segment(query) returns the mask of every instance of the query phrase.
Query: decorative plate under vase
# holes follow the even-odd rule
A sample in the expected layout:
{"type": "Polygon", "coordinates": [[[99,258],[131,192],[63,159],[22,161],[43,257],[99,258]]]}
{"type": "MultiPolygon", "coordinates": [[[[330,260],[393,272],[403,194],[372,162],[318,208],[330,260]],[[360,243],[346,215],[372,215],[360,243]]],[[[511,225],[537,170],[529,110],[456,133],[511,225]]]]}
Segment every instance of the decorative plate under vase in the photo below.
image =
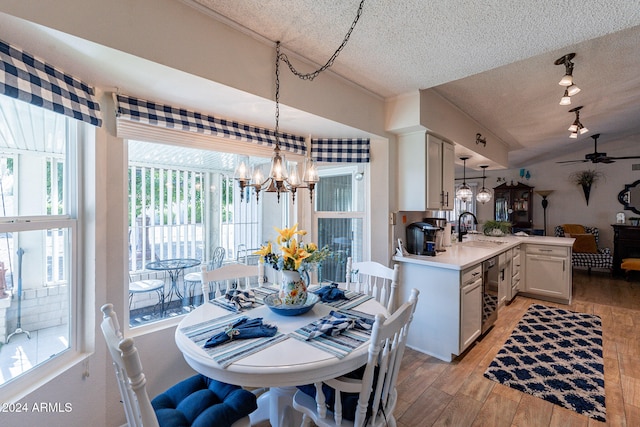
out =
{"type": "Polygon", "coordinates": [[[300,306],[305,304],[307,300],[307,285],[298,271],[286,270],[281,270],[281,281],[278,296],[282,305],[289,306],[300,306]]]}

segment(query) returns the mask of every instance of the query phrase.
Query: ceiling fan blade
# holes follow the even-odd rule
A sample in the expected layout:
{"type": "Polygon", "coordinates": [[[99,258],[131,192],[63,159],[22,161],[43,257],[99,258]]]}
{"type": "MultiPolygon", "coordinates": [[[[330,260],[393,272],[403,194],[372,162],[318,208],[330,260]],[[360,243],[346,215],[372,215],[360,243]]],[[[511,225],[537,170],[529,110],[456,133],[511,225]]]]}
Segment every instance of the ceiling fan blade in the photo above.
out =
{"type": "Polygon", "coordinates": [[[583,163],[589,161],[587,160],[571,160],[567,161],[559,161],[555,163],[561,164],[566,163],[566,164],[571,163],[578,163],[582,162],[583,163]]]}
{"type": "Polygon", "coordinates": [[[640,156],[624,156],[622,157],[608,157],[611,159],[621,160],[622,159],[640,159],[640,156]]]}

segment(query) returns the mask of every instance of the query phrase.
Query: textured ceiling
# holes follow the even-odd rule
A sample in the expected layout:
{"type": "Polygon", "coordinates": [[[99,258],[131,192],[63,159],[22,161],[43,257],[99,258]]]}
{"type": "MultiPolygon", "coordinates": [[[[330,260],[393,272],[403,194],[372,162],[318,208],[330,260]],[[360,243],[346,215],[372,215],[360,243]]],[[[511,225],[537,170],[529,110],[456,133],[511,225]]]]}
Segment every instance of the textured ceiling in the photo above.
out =
{"type": "MultiPolygon", "coordinates": [[[[637,0],[536,0],[412,0],[394,1],[366,0],[361,18],[348,44],[329,70],[384,98],[431,87],[509,145],[509,167],[524,167],[541,160],[582,158],[592,147],[591,134],[600,133],[599,150],[616,157],[616,150],[637,146],[640,155],[640,8],[637,0]],[[582,90],[568,108],[557,105],[564,89],[557,84],[565,67],[553,65],[555,60],[568,52],[576,52],[574,79],[582,90]],[[567,110],[578,105],[584,106],[579,117],[590,132],[575,140],[569,139],[567,128],[576,117],[567,110]]],[[[273,102],[112,49],[0,13],[0,28],[4,39],[101,87],[119,88],[123,93],[144,93],[154,100],[170,102],[261,126],[273,125],[273,102]],[[210,93],[216,93],[216,105],[212,104],[210,93]]],[[[183,3],[271,45],[279,39],[285,52],[293,52],[313,63],[324,64],[340,43],[356,14],[360,0],[174,0],[183,3]]],[[[334,137],[359,137],[362,131],[281,105],[281,128],[289,132],[334,137]]],[[[466,166],[476,168],[474,158],[466,166]]]]}
{"type": "MultiPolygon", "coordinates": [[[[510,0],[477,1],[471,0],[407,0],[396,2],[367,0],[364,5],[362,16],[347,46],[332,67],[332,71],[381,96],[388,97],[421,89],[433,88],[499,137],[510,146],[509,166],[517,167],[580,150],[592,143],[590,134],[601,133],[600,144],[640,135],[640,10],[637,0],[600,1],[510,0]],[[576,95],[570,107],[557,105],[564,90],[557,83],[564,73],[564,67],[554,65],[554,60],[570,52],[576,52],[574,77],[582,92],[576,95]],[[592,131],[576,140],[570,140],[566,129],[576,117],[567,110],[582,104],[581,122],[592,131]]],[[[180,0],[240,29],[272,42],[280,40],[284,48],[300,55],[317,64],[323,64],[340,43],[356,14],[360,0],[312,0],[180,0]]]]}

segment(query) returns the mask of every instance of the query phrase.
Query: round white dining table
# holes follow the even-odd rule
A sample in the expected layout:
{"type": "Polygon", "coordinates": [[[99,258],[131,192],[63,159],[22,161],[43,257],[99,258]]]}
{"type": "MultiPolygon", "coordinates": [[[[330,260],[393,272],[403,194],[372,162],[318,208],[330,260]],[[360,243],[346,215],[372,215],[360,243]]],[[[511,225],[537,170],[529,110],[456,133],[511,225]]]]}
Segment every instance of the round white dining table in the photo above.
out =
{"type": "MultiPolygon", "coordinates": [[[[246,387],[269,388],[267,392],[258,397],[258,410],[251,414],[252,424],[268,419],[273,427],[286,427],[298,425],[301,417],[291,406],[293,396],[297,385],[309,384],[343,375],[365,364],[368,352],[368,341],[364,343],[341,359],[327,352],[292,337],[286,339],[236,361],[224,368],[211,358],[203,349],[182,332],[183,328],[229,315],[230,311],[211,303],[205,303],[190,313],[179,323],[175,333],[175,340],[187,363],[197,372],[211,378],[228,383],[246,387]]],[[[335,308],[319,302],[307,313],[296,316],[285,316],[274,313],[265,304],[241,313],[252,318],[262,317],[264,322],[277,325],[279,333],[288,334],[326,315],[335,308]]],[[[387,315],[386,309],[374,299],[370,299],[350,309],[373,315],[380,313],[387,315]]]]}

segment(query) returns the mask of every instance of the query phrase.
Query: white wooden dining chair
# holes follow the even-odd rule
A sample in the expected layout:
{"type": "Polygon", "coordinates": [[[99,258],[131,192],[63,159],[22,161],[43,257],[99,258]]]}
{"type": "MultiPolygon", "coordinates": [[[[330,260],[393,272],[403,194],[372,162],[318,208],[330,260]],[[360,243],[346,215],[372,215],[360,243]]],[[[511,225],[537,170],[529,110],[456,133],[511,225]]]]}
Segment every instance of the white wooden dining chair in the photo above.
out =
{"type": "Polygon", "coordinates": [[[396,384],[405,347],[407,335],[417,303],[419,291],[415,288],[411,290],[410,299],[388,318],[381,314],[376,315],[369,346],[367,363],[360,378],[349,375],[323,381],[315,384],[315,398],[300,389],[294,394],[293,407],[304,414],[302,426],[309,426],[311,419],[318,427],[351,426],[396,426],[393,413],[397,400],[396,384]],[[344,420],[344,416],[350,418],[353,414],[353,420],[344,420]]]}
{"type": "Polygon", "coordinates": [[[257,265],[235,264],[227,264],[217,269],[211,270],[207,270],[206,266],[202,266],[201,274],[202,278],[203,303],[207,301],[211,298],[215,298],[230,289],[236,288],[241,289],[246,289],[263,286],[265,281],[264,274],[264,265],[260,263],[257,265]],[[212,296],[210,297],[209,286],[210,281],[214,283],[212,296]]]}
{"type": "MultiPolygon", "coordinates": [[[[201,283],[202,277],[201,271],[186,273],[184,277],[185,288],[189,287],[189,296],[191,301],[193,301],[195,290],[195,285],[201,283]]],[[[225,258],[226,250],[222,247],[216,247],[213,252],[213,255],[210,260],[206,265],[207,270],[211,270],[219,268],[222,266],[225,258]]],[[[211,292],[211,288],[210,290],[207,292],[211,292]]]]}
{"type": "Polygon", "coordinates": [[[352,258],[348,256],[346,267],[346,289],[352,290],[370,295],[387,308],[388,312],[392,313],[395,307],[395,299],[396,289],[399,284],[399,265],[395,264],[392,269],[379,263],[371,261],[359,262],[352,262],[352,258]]]}
{"type": "Polygon", "coordinates": [[[251,427],[249,414],[257,408],[256,399],[254,394],[239,387],[212,380],[199,374],[182,381],[161,394],[151,401],[146,390],[146,379],[137,349],[132,338],[123,337],[117,317],[112,304],[104,304],[101,308],[103,315],[101,327],[115,370],[116,378],[129,427],[179,427],[187,427],[192,424],[204,427],[219,427],[223,425],[234,427],[251,427]],[[199,405],[193,405],[194,398],[207,403],[199,405]]]}

